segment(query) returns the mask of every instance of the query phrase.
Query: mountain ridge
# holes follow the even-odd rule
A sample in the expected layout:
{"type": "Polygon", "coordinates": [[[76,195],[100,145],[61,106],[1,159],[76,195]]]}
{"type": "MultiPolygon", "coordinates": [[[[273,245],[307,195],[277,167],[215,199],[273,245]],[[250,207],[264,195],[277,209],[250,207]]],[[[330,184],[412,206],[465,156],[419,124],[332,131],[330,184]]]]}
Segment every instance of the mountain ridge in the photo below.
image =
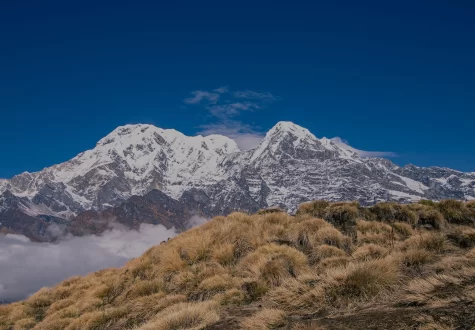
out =
{"type": "MultiPolygon", "coordinates": [[[[86,211],[101,211],[119,206],[133,196],[143,196],[154,190],[159,190],[174,200],[194,205],[195,211],[208,217],[229,213],[235,210],[253,212],[266,207],[279,207],[292,213],[301,202],[318,199],[337,201],[355,200],[366,206],[383,201],[392,201],[406,203],[424,199],[453,199],[468,200],[475,199],[475,174],[439,167],[418,167],[414,165],[399,166],[384,158],[378,157],[361,157],[360,151],[339,140],[324,138],[319,139],[307,129],[290,122],[278,122],[266,135],[257,147],[249,150],[241,150],[233,140],[222,135],[196,136],[187,136],[173,129],[163,129],[150,125],[141,124],[120,126],[98,141],[93,149],[82,152],[70,160],[33,173],[24,172],[8,180],[0,180],[0,194],[10,193],[17,197],[15,207],[31,217],[50,217],[70,220],[86,211]]],[[[0,197],[0,216],[14,207],[9,204],[0,197]]]]}

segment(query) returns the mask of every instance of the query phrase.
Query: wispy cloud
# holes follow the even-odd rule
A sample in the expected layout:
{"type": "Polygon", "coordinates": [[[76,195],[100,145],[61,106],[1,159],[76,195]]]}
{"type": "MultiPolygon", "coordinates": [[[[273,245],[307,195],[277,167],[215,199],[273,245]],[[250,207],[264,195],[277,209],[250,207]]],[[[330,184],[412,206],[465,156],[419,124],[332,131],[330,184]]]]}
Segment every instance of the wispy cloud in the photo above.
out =
{"type": "Polygon", "coordinates": [[[217,88],[212,91],[222,94],[225,93],[227,93],[229,90],[228,86],[223,86],[218,88],[217,88]]]}
{"type": "Polygon", "coordinates": [[[342,148],[349,150],[356,153],[361,157],[367,158],[370,157],[398,157],[397,153],[392,152],[380,151],[367,151],[354,148],[349,145],[347,141],[339,137],[336,137],[331,139],[333,142],[342,148]]]}
{"type": "Polygon", "coordinates": [[[207,107],[210,113],[214,116],[221,119],[225,119],[239,115],[243,111],[258,109],[261,107],[257,104],[249,102],[234,102],[236,103],[224,104],[220,104],[214,105],[207,107]]]}
{"type": "Polygon", "coordinates": [[[197,104],[201,102],[202,101],[206,101],[210,103],[215,104],[219,100],[220,94],[206,91],[197,90],[192,92],[193,97],[187,98],[183,101],[187,104],[197,104]]]}
{"type": "Polygon", "coordinates": [[[249,90],[239,91],[231,91],[228,86],[223,86],[210,91],[204,91],[200,90],[192,92],[192,97],[185,99],[185,104],[195,105],[199,104],[204,105],[205,108],[216,121],[199,127],[202,129],[198,133],[205,135],[214,134],[219,134],[227,136],[235,140],[241,149],[247,150],[256,147],[262,140],[265,134],[257,127],[246,124],[236,119],[241,113],[248,111],[255,111],[263,108],[267,106],[278,99],[278,98],[268,92],[258,92],[249,90]]]}
{"type": "Polygon", "coordinates": [[[275,96],[268,92],[263,92],[265,93],[247,90],[245,91],[237,91],[233,93],[236,98],[240,98],[257,100],[270,101],[274,101],[278,99],[275,96]]]}

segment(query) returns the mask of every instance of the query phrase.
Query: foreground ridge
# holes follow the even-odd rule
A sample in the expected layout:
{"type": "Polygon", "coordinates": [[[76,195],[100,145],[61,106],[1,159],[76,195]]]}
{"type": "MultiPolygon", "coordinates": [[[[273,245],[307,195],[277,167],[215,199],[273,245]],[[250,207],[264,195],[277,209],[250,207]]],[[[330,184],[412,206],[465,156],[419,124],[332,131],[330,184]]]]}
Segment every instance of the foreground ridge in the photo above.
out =
{"type": "Polygon", "coordinates": [[[370,207],[361,207],[357,202],[349,203],[311,202],[300,205],[294,217],[277,209],[260,210],[257,214],[233,213],[226,217],[219,216],[199,227],[187,231],[170,240],[152,248],[122,268],[104,270],[82,277],[71,278],[51,288],[44,288],[26,300],[0,307],[0,329],[11,329],[271,329],[471,329],[475,324],[475,203],[446,200],[438,203],[427,201],[412,204],[380,203],[370,207]]]}

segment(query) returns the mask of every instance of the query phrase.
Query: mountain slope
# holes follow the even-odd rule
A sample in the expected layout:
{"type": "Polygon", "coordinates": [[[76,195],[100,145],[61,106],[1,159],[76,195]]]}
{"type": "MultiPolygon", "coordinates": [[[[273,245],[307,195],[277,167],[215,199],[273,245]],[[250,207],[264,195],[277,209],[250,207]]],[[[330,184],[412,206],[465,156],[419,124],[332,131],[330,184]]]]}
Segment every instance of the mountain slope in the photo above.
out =
{"type": "MultiPolygon", "coordinates": [[[[217,135],[188,137],[174,130],[163,129],[150,125],[128,125],[119,127],[98,142],[94,149],[83,152],[71,160],[34,173],[23,173],[8,180],[0,180],[0,192],[9,192],[20,199],[15,207],[31,217],[45,216],[71,219],[85,211],[99,211],[118,206],[123,202],[135,195],[142,196],[155,189],[159,190],[174,200],[187,202],[190,210],[208,216],[227,214],[235,210],[253,212],[265,207],[276,206],[292,212],[299,203],[315,199],[323,199],[335,201],[356,200],[365,206],[381,201],[409,202],[424,199],[440,200],[450,198],[468,200],[475,199],[475,174],[436,167],[423,168],[412,165],[401,167],[384,158],[367,158],[360,156],[359,151],[335,139],[318,138],[306,129],[289,122],[278,122],[266,135],[261,144],[252,150],[240,151],[234,141],[226,137],[217,135]]],[[[3,205],[0,199],[0,216],[14,206],[3,205]]]]}
{"type": "Polygon", "coordinates": [[[71,278],[51,288],[44,288],[24,301],[0,306],[0,329],[65,329],[69,330],[118,329],[161,330],[184,329],[382,329],[471,329],[475,323],[473,308],[475,301],[475,202],[465,203],[450,200],[437,203],[419,203],[407,205],[384,203],[367,208],[351,203],[310,202],[301,206],[295,216],[276,211],[263,211],[253,215],[235,212],[227,217],[218,217],[203,225],[185,232],[170,240],[152,248],[123,267],[107,269],[81,277],[71,278]]]}

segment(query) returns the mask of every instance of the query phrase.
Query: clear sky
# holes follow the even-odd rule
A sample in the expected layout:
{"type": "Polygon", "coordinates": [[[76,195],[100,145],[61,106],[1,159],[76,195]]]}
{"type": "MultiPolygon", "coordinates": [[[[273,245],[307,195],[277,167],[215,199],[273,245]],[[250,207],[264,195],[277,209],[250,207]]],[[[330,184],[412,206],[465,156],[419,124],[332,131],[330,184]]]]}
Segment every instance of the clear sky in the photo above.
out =
{"type": "Polygon", "coordinates": [[[465,171],[475,171],[475,3],[471,1],[255,1],[44,1],[2,1],[0,16],[0,177],[10,177],[23,171],[35,171],[71,158],[81,151],[92,148],[98,140],[119,125],[130,123],[150,123],[165,128],[174,128],[186,134],[222,132],[252,141],[280,120],[292,121],[309,129],[318,137],[340,137],[357,149],[392,152],[398,155],[391,160],[399,164],[434,165],[450,167],[465,171]]]}

